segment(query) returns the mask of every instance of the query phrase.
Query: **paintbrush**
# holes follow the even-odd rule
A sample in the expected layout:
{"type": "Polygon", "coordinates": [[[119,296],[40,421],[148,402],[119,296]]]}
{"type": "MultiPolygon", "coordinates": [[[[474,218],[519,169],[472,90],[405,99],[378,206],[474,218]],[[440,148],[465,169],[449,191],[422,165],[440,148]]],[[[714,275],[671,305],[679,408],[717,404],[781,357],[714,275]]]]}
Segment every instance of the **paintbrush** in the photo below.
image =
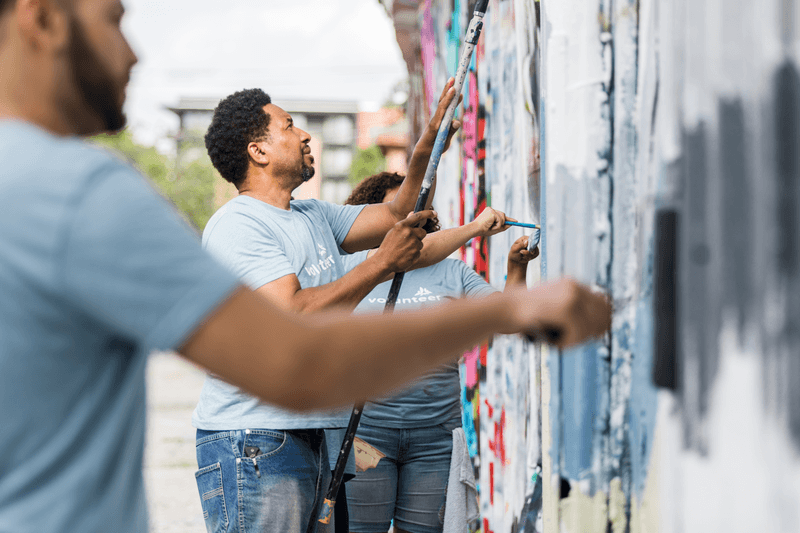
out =
{"type": "Polygon", "coordinates": [[[529,237],[528,250],[531,251],[538,245],[540,241],[541,229],[541,225],[519,222],[515,221],[505,220],[505,225],[513,226],[517,226],[521,227],[534,229],[533,234],[529,237]]]}
{"type": "Polygon", "coordinates": [[[505,225],[517,226],[526,228],[537,229],[541,229],[540,225],[513,221],[505,220],[505,225]]]}

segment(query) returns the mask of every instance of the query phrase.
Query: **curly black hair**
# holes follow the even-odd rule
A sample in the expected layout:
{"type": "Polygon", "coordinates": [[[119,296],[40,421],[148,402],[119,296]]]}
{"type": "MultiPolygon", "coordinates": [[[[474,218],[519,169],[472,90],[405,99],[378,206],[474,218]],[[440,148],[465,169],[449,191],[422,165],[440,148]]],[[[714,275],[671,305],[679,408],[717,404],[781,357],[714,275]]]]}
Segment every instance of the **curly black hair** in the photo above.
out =
{"type": "MultiPolygon", "coordinates": [[[[382,203],[386,193],[400,187],[406,176],[392,172],[382,172],[366,178],[356,186],[347,199],[345,203],[349,205],[377,204],[382,203]]],[[[436,220],[428,219],[423,227],[429,234],[439,230],[440,226],[436,220]]]]}
{"type": "Polygon", "coordinates": [[[236,92],[219,102],[213,113],[212,121],[205,136],[205,145],[212,163],[224,179],[239,187],[246,177],[249,161],[247,147],[249,143],[267,138],[270,115],[263,110],[264,106],[271,103],[271,97],[260,89],[248,89],[236,92]]]}
{"type": "Polygon", "coordinates": [[[387,192],[400,187],[405,177],[397,173],[391,172],[383,172],[366,178],[357,185],[345,202],[348,205],[352,205],[373,204],[382,203],[387,192]]]}

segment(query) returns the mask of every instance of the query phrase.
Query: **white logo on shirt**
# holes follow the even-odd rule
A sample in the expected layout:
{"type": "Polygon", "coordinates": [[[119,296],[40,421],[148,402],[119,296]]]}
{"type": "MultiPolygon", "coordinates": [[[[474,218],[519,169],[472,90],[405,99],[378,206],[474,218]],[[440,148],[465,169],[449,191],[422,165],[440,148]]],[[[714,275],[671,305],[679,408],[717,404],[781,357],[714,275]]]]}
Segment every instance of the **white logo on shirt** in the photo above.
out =
{"type": "MultiPolygon", "coordinates": [[[[397,303],[400,304],[405,304],[425,302],[436,302],[442,299],[442,295],[435,295],[428,289],[421,287],[412,298],[398,298],[397,303]]],[[[386,298],[368,298],[369,303],[375,303],[386,304],[386,298]]]]}
{"type": "Polygon", "coordinates": [[[420,288],[414,296],[417,297],[423,296],[427,296],[432,294],[433,293],[425,288],[421,287],[420,288]]]}
{"type": "Polygon", "coordinates": [[[322,272],[332,267],[335,262],[333,256],[329,255],[326,259],[325,255],[327,252],[326,248],[320,244],[318,244],[318,252],[321,258],[318,260],[317,264],[313,264],[309,266],[304,267],[304,269],[309,276],[318,276],[322,272]]]}

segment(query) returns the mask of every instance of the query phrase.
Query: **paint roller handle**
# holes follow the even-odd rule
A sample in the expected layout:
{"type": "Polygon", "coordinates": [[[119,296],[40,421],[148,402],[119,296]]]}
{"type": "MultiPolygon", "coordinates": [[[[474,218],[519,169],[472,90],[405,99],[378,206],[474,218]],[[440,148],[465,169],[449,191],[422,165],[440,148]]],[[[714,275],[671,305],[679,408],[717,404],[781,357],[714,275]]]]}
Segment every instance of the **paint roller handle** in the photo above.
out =
{"type": "Polygon", "coordinates": [[[568,348],[602,336],[608,331],[611,325],[612,309],[611,302],[607,294],[569,278],[564,278],[540,284],[529,290],[519,287],[513,287],[505,290],[503,296],[511,301],[508,332],[520,332],[532,340],[543,341],[561,348],[568,348]]]}
{"type": "Polygon", "coordinates": [[[546,342],[548,344],[557,345],[564,334],[562,332],[559,328],[544,328],[535,332],[531,332],[524,334],[528,341],[534,343],[542,341],[546,342]]]}
{"type": "MultiPolygon", "coordinates": [[[[331,482],[320,512],[318,523],[329,524],[332,518],[337,496],[343,479],[346,464],[350,454],[355,436],[361,417],[364,405],[362,404],[357,404],[351,413],[351,417],[347,428],[332,476],[331,482]]],[[[313,520],[309,525],[308,532],[313,532],[315,529],[313,520]]]]}
{"type": "Polygon", "coordinates": [[[455,75],[453,88],[455,96],[448,106],[439,128],[437,134],[423,181],[422,190],[431,190],[441,156],[444,151],[452,122],[459,102],[458,95],[461,95],[475,46],[476,46],[482,31],[482,18],[489,0],[481,0],[476,8],[473,18],[470,23],[460,57],[457,70],[455,75]],[[483,11],[476,9],[482,5],[483,11]]]}

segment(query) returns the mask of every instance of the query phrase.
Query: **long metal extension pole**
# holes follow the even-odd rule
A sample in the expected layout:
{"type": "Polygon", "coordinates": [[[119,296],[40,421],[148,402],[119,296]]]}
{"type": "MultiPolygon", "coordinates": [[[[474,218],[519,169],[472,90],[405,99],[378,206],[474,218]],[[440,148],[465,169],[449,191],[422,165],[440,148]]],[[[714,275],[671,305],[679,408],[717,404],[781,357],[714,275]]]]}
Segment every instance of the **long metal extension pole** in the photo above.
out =
{"type": "MultiPolygon", "coordinates": [[[[438,131],[414,211],[418,212],[425,209],[445,145],[458,102],[456,95],[449,105],[438,131]]],[[[479,0],[469,25],[455,78],[454,88],[457,95],[461,93],[471,60],[473,51],[479,39],[483,25],[483,20],[489,0],[479,0]]],[[[385,309],[388,313],[393,310],[398,297],[404,276],[403,272],[395,274],[387,300],[385,309]]]]}
{"type": "MultiPolygon", "coordinates": [[[[472,18],[468,27],[454,83],[455,96],[450,104],[440,125],[414,211],[415,213],[424,209],[427,203],[439,163],[443,151],[458,102],[458,96],[462,91],[474,49],[478,42],[483,25],[483,21],[489,0],[478,0],[472,18]]],[[[363,409],[363,403],[354,407],[339,454],[328,491],[320,514],[319,523],[330,524],[336,499],[343,477],[346,463],[350,453],[363,409]]],[[[392,314],[402,284],[404,273],[395,273],[384,312],[392,314]]],[[[313,520],[309,526],[309,533],[313,530],[313,520]]]]}

